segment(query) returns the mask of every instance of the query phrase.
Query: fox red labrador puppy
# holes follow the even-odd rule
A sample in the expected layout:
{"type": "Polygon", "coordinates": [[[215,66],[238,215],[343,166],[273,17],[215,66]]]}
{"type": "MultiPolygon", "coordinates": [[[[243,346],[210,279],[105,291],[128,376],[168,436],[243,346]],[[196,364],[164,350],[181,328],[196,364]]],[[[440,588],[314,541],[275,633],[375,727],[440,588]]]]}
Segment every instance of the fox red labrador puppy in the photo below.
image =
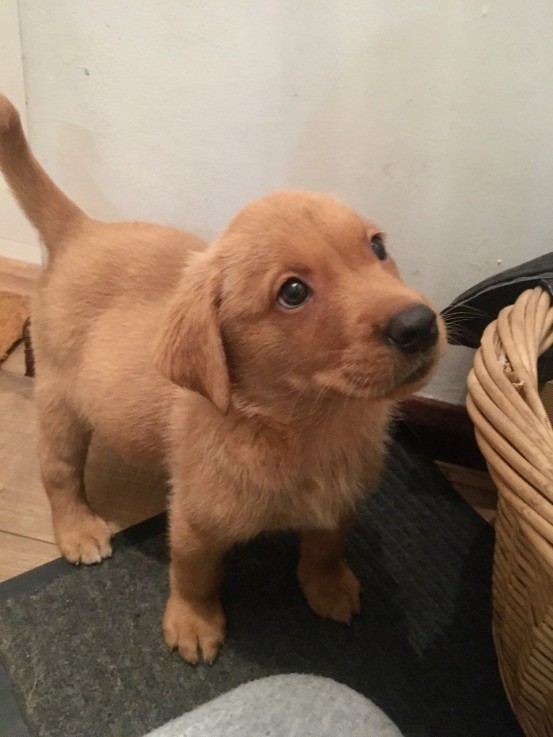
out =
{"type": "Polygon", "coordinates": [[[433,371],[445,345],[443,322],[426,299],[402,281],[379,228],[329,195],[278,191],[245,207],[211,246],[180,230],[138,222],[107,224],[89,218],[55,186],[30,152],[15,108],[0,97],[0,165],[19,203],[42,237],[50,255],[33,306],[32,337],[37,361],[36,395],[39,417],[39,452],[43,482],[50,500],[56,538],[62,554],[71,562],[92,564],[111,554],[110,527],[88,505],[82,475],[92,429],[124,455],[166,466],[173,486],[170,502],[171,590],[163,622],[165,641],[191,663],[214,660],[225,637],[225,620],[218,593],[226,550],[264,531],[290,528],[302,532],[298,578],[308,603],[319,615],[346,622],[359,610],[359,584],[343,559],[344,540],[359,501],[377,481],[384,459],[388,427],[396,401],[421,387],[433,371]]]}

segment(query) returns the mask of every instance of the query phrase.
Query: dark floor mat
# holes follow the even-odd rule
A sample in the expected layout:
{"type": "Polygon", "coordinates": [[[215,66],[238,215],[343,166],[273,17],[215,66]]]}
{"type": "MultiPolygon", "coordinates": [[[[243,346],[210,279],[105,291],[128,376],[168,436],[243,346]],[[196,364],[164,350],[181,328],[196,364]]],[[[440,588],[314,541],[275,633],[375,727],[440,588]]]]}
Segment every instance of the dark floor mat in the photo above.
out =
{"type": "Polygon", "coordinates": [[[295,580],[297,545],[294,536],[267,537],[240,548],[229,557],[224,587],[224,603],[229,623],[229,638],[216,665],[193,668],[165,650],[159,626],[167,593],[167,564],[162,533],[121,551],[98,567],[75,569],[32,594],[17,597],[2,605],[0,651],[19,703],[33,737],[135,737],[245,681],[274,673],[303,672],[333,677],[373,699],[409,737],[518,737],[522,735],[509,709],[499,679],[490,631],[490,584],[493,532],[456,494],[436,468],[413,446],[394,444],[380,489],[363,509],[349,543],[348,560],[363,582],[362,613],[350,627],[320,620],[306,607],[295,580]]]}

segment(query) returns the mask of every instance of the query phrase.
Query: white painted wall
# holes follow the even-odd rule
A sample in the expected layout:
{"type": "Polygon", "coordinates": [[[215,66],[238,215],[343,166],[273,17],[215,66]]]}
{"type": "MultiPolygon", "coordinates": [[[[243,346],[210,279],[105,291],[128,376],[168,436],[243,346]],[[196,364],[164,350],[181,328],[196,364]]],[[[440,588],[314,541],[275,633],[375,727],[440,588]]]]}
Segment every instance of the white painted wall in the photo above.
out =
{"type": "MultiPolygon", "coordinates": [[[[26,117],[22,50],[20,40],[18,10],[17,0],[0,0],[0,90],[10,98],[20,109],[24,125],[26,126],[26,117]]],[[[41,253],[37,237],[33,229],[26,220],[13,199],[4,180],[0,174],[0,255],[25,261],[40,263],[41,253]]]]}
{"type": "MultiPolygon", "coordinates": [[[[331,191],[373,218],[389,233],[391,246],[406,278],[430,294],[441,308],[461,290],[496,271],[550,250],[553,232],[553,4],[548,0],[447,0],[160,0],[19,0],[31,137],[39,157],[64,188],[94,215],[105,218],[148,218],[185,227],[212,238],[242,204],[279,186],[331,191]]],[[[427,393],[448,400],[462,399],[467,360],[456,351],[427,393]]]]}

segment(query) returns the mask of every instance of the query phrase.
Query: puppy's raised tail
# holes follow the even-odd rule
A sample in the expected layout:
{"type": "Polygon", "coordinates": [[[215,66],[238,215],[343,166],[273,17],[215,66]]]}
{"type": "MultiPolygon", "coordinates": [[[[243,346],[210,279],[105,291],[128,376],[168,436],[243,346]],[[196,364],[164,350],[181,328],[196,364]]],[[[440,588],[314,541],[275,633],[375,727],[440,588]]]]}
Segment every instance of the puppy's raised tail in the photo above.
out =
{"type": "Polygon", "coordinates": [[[16,109],[6,97],[0,94],[0,167],[13,193],[27,217],[38,231],[51,256],[61,247],[63,240],[81,225],[88,218],[73,202],[66,197],[45,172],[32,153],[24,134],[19,114],[16,109]]]}

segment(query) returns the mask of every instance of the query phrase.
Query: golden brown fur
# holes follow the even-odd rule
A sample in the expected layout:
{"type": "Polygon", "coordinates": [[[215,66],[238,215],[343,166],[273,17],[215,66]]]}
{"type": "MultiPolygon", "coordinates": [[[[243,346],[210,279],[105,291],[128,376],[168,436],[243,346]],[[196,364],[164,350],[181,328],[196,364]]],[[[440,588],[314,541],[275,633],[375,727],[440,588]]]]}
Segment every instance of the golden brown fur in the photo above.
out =
{"type": "Polygon", "coordinates": [[[55,533],[62,554],[72,562],[95,563],[111,553],[109,526],[89,509],[82,475],[91,431],[95,430],[124,455],[166,466],[174,489],[170,505],[171,593],[164,619],[165,640],[191,662],[214,659],[223,640],[225,624],[217,593],[224,553],[235,543],[267,530],[290,528],[303,531],[298,577],[310,606],[319,614],[347,622],[360,606],[357,580],[342,560],[345,535],[363,491],[377,480],[383,461],[388,423],[395,402],[425,383],[444,346],[444,330],[439,319],[439,339],[427,350],[405,355],[382,337],[390,320],[404,309],[427,301],[401,281],[392,258],[378,260],[370,245],[377,228],[331,197],[304,193],[276,193],[245,207],[210,248],[192,235],[161,226],[138,223],[105,224],[89,218],[57,189],[29,152],[15,109],[0,96],[0,164],[20,204],[48,246],[49,258],[34,305],[32,325],[37,365],[36,392],[40,426],[39,453],[44,484],[51,503],[55,533]],[[283,282],[291,276],[301,278],[314,289],[310,301],[298,309],[283,310],[276,299],[283,282]]]}

